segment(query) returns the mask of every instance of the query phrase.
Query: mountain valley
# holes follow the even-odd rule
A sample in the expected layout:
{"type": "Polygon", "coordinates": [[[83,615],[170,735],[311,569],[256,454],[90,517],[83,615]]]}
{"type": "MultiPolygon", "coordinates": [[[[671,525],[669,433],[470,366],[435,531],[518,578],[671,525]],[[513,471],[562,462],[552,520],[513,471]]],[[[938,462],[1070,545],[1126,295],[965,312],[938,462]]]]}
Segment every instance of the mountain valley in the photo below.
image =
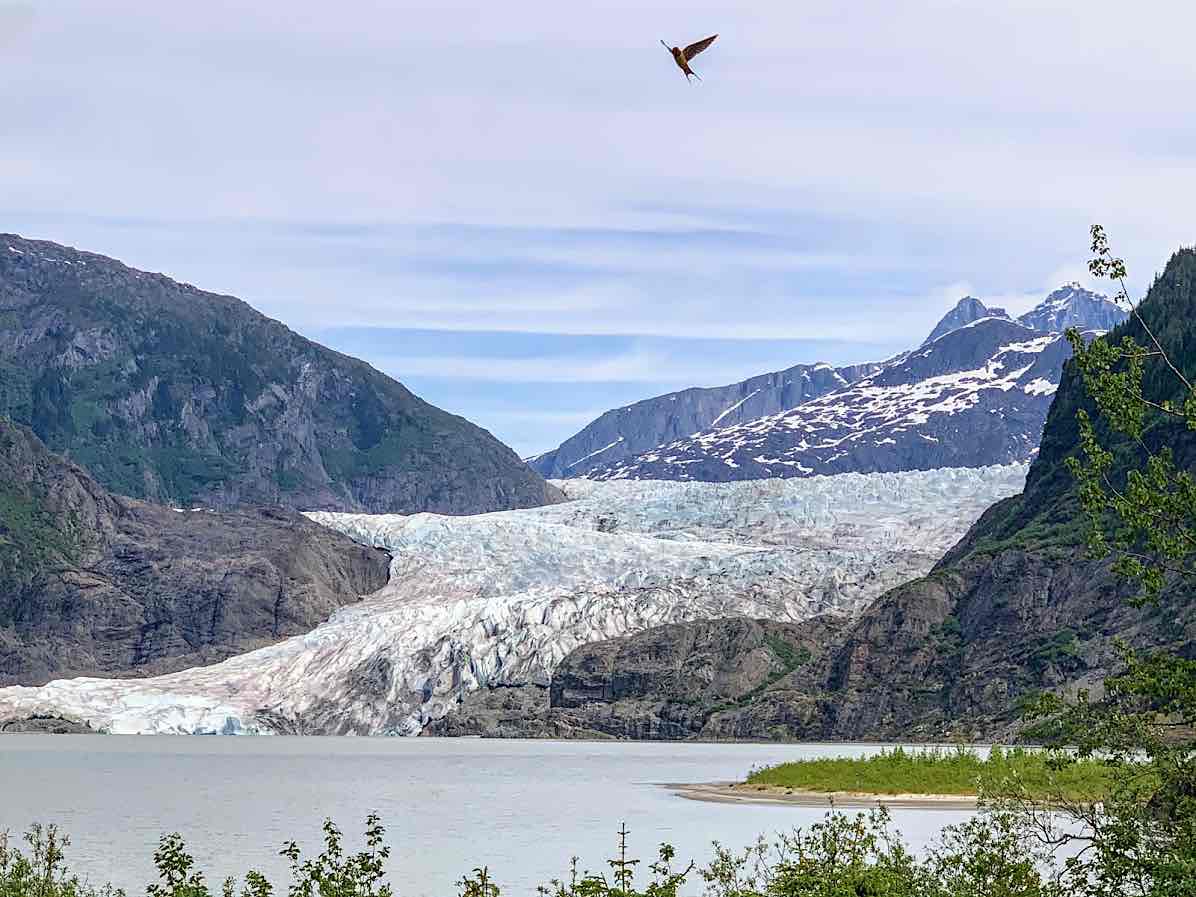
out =
{"type": "Polygon", "coordinates": [[[649,629],[655,625],[740,615],[798,622],[816,616],[851,617],[888,589],[926,572],[992,502],[1021,490],[1025,467],[1003,467],[718,484],[564,481],[560,486],[573,500],[548,507],[471,516],[312,514],[315,520],[393,556],[388,586],[362,601],[342,608],[310,632],[212,665],[142,680],[71,679],[36,688],[0,688],[0,718],[58,717],[118,733],[272,732],[318,734],[417,734],[481,687],[548,685],[560,660],[582,645],[649,629]]]}
{"type": "MultiPolygon", "coordinates": [[[[1096,686],[1114,661],[1113,636],[1188,650],[1194,640],[1187,593],[1177,591],[1165,612],[1132,609],[1109,566],[1086,558],[1063,457],[1075,450],[1076,384],[1059,327],[1087,327],[1089,340],[1124,316],[1109,301],[1070,285],[1019,319],[964,298],[922,346],[880,364],[846,368],[806,364],[719,390],[689,390],[606,415],[567,451],[531,462],[545,471],[577,468],[585,477],[544,482],[531,469],[497,482],[469,473],[481,492],[420,492],[437,512],[373,513],[398,495],[378,480],[325,477],[316,492],[192,478],[182,495],[212,504],[174,509],[112,494],[73,461],[88,456],[112,477],[120,439],[211,439],[222,453],[239,430],[197,396],[195,384],[223,382],[229,395],[262,375],[252,367],[161,376],[141,403],[122,391],[157,361],[135,351],[100,400],[88,372],[125,351],[111,322],[80,329],[108,277],[123,289],[140,274],[92,256],[53,259],[40,243],[41,260],[6,286],[6,307],[24,323],[9,351],[34,347],[59,386],[7,377],[2,399],[64,445],[60,457],[20,423],[2,425],[11,489],[0,539],[7,592],[0,632],[0,726],[21,727],[29,720],[122,733],[424,734],[547,737],[816,739],[1006,737],[1017,733],[1017,706],[1040,691],[1096,686]],[[667,427],[707,429],[647,451],[665,405],[677,409],[667,427]],[[29,300],[34,288],[62,297],[69,288],[93,290],[75,312],[29,300]],[[83,409],[94,406],[122,424],[79,426],[83,409]],[[180,406],[168,401],[181,375],[193,393],[180,406]],[[92,271],[54,276],[63,265],[96,268],[92,271]]],[[[429,442],[401,442],[419,458],[436,456],[463,438],[508,472],[511,453],[463,422],[429,442]]],[[[325,359],[437,420],[451,420],[364,365],[301,341],[313,362],[325,359]]],[[[1183,304],[1191,254],[1179,253],[1143,308],[1183,304]]],[[[186,287],[145,274],[157,286],[122,292],[144,302],[186,287]]],[[[159,466],[141,484],[160,501],[174,496],[159,466]]],[[[286,396],[308,375],[298,368],[264,389],[286,396]]],[[[313,416],[311,458],[327,456],[313,416]]],[[[345,405],[321,385],[319,407],[345,405]]],[[[469,470],[469,452],[453,457],[454,469],[469,470]]],[[[418,488],[429,479],[400,464],[418,488]]],[[[354,424],[331,429],[353,440],[354,424]]]]}

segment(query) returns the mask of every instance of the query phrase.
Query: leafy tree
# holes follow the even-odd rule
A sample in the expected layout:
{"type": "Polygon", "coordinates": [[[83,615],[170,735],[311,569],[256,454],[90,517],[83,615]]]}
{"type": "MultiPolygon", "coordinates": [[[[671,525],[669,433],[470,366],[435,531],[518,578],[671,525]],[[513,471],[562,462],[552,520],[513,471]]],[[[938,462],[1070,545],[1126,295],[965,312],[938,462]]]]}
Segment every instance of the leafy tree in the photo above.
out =
{"type": "Polygon", "coordinates": [[[181,834],[175,833],[162,837],[154,856],[155,866],[159,873],[160,883],[152,884],[147,889],[148,897],[210,897],[210,893],[206,885],[202,874],[194,869],[194,859],[186,850],[181,834]]]}
{"type": "Polygon", "coordinates": [[[919,897],[926,891],[924,876],[913,856],[891,830],[887,813],[883,811],[869,816],[859,815],[853,818],[834,812],[808,830],[797,830],[782,841],[782,860],[772,870],[765,892],[772,897],[895,897],[919,897]]]}
{"type": "Polygon", "coordinates": [[[572,860],[569,881],[558,879],[538,889],[538,893],[547,897],[676,897],[695,866],[692,862],[684,871],[675,871],[672,865],[676,855],[673,846],[666,844],[660,844],[657,860],[648,867],[653,877],[642,891],[635,889],[635,869],[640,860],[628,857],[626,837],[629,833],[625,825],[620,826],[618,855],[607,861],[612,871],[613,881],[608,881],[605,876],[578,872],[577,857],[572,860]]]}
{"type": "MultiPolygon", "coordinates": [[[[391,887],[384,883],[386,862],[391,850],[385,843],[385,829],[376,814],[371,814],[366,821],[366,850],[347,855],[342,845],[342,833],[330,819],[323,823],[324,849],[317,857],[305,860],[296,842],[288,842],[280,853],[290,861],[292,880],[288,897],[394,897],[391,887]]],[[[154,858],[160,881],[147,889],[148,897],[212,897],[201,873],[195,869],[195,860],[187,851],[182,837],[176,833],[162,837],[154,858]]],[[[240,897],[273,897],[274,887],[260,872],[251,871],[246,874],[240,897]]],[[[231,878],[223,882],[222,897],[235,897],[235,881],[231,878]]],[[[468,897],[493,897],[497,892],[478,891],[468,893],[468,897]]],[[[25,894],[17,892],[21,897],[43,897],[32,892],[25,894]]],[[[1,890],[0,897],[10,897],[1,890]]]]}
{"type": "Polygon", "coordinates": [[[1045,846],[1035,838],[1033,830],[1025,825],[1022,817],[1005,809],[991,807],[962,824],[945,829],[939,844],[933,847],[925,864],[924,893],[927,897],[1062,897],[1067,893],[1055,868],[1049,845],[1045,846]]]}
{"type": "Polygon", "coordinates": [[[0,897],[124,897],[124,893],[109,886],[97,889],[82,884],[78,878],[67,871],[65,864],[65,850],[71,841],[53,825],[45,826],[34,824],[24,837],[30,852],[27,856],[10,843],[7,833],[0,831],[0,897]]]}
{"type": "Polygon", "coordinates": [[[472,875],[464,877],[458,884],[460,888],[459,897],[499,897],[501,892],[497,884],[492,881],[487,867],[475,868],[472,875]]]}
{"type": "MultiPolygon", "coordinates": [[[[1118,340],[1102,339],[1087,345],[1076,331],[1068,334],[1090,405],[1077,411],[1081,456],[1067,459],[1089,526],[1088,548],[1095,557],[1113,556],[1113,569],[1139,586],[1134,605],[1159,608],[1163,599],[1183,599],[1196,573],[1196,479],[1192,475],[1196,405],[1192,320],[1167,320],[1165,306],[1142,309],[1128,297],[1125,262],[1112,253],[1104,229],[1092,227],[1092,274],[1111,279],[1119,289],[1117,299],[1131,310],[1118,340]]],[[[1069,894],[1091,897],[1178,897],[1196,892],[1196,661],[1164,649],[1136,650],[1122,642],[1118,648],[1125,667],[1105,682],[1103,696],[1080,693],[1073,702],[1046,695],[1035,710],[1052,722],[1055,741],[1076,746],[1075,756],[1102,758],[1109,765],[1112,785],[1109,799],[1098,805],[1068,804],[1071,826],[1062,826],[1027,802],[1020,802],[1021,817],[1050,845],[1071,845],[1075,853],[1063,864],[1069,894]]],[[[1173,283],[1155,283],[1184,298],[1192,295],[1196,263],[1189,252],[1168,268],[1173,283]]],[[[1059,752],[1055,762],[1066,764],[1073,755],[1059,752]]]]}
{"type": "Polygon", "coordinates": [[[366,824],[366,850],[353,855],[346,855],[342,846],[342,833],[330,819],[326,819],[323,826],[324,838],[324,851],[318,858],[301,861],[301,851],[293,840],[283,849],[282,854],[290,860],[293,882],[289,891],[289,897],[394,897],[390,886],[384,883],[386,862],[390,854],[390,848],[385,843],[385,829],[377,814],[369,814],[366,824]]]}
{"type": "Polygon", "coordinates": [[[1057,876],[1043,875],[1050,866],[1049,850],[1034,841],[1033,834],[1015,813],[989,810],[960,825],[949,827],[924,860],[917,860],[894,830],[888,812],[884,808],[851,816],[834,811],[810,828],[779,836],[772,845],[762,839],[738,854],[716,844],[714,861],[700,872],[710,897],[1065,897],[1057,876]]]}

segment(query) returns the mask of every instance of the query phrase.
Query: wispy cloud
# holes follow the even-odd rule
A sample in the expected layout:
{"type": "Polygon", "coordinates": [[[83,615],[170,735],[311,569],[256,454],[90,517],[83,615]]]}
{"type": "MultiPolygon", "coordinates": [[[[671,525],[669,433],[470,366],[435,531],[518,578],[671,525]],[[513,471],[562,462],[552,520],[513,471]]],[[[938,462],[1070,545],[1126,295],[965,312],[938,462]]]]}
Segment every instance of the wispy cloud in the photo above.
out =
{"type": "Polygon", "coordinates": [[[552,356],[518,359],[489,357],[481,355],[408,357],[381,355],[371,356],[370,361],[376,366],[401,378],[432,377],[462,380],[487,380],[496,382],[530,384],[613,383],[628,384],[658,384],[664,379],[679,381],[687,385],[702,386],[722,385],[765,371],[750,362],[720,366],[705,362],[699,357],[686,358],[660,352],[641,351],[592,359],[552,356]]]}
{"type": "MultiPolygon", "coordinates": [[[[598,389],[597,376],[624,376],[645,389],[653,363],[690,375],[685,351],[672,346],[659,357],[607,345],[602,356],[484,363],[525,333],[838,340],[835,352],[846,359],[850,344],[916,342],[963,291],[1021,311],[1062,279],[1082,278],[1088,224],[1104,221],[1141,289],[1177,244],[1196,242],[1196,117],[1183,115],[1196,74],[1196,6],[1180,4],[1012,0],[997,4],[862,1],[848,6],[702,0],[618,0],[593,6],[535,1],[418,0],[394,6],[373,0],[170,3],[76,0],[34,5],[0,2],[2,227],[82,246],[245,299],[307,332],[343,325],[488,333],[491,345],[411,363],[453,409],[481,418],[496,408],[448,384],[447,364],[515,386],[521,377],[544,377],[573,391],[598,389]],[[701,62],[705,82],[687,86],[656,40],[686,40],[688,29],[723,35],[701,62]]],[[[542,388],[521,393],[522,404],[552,413],[567,395],[542,388]]],[[[707,381],[739,367],[714,365],[707,381]]]]}

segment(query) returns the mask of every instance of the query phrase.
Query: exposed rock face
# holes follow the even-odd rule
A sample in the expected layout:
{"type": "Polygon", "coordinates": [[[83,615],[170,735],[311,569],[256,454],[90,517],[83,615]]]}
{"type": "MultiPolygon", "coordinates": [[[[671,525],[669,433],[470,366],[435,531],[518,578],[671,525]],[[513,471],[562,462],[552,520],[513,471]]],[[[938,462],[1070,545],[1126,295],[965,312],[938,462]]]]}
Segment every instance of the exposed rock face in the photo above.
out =
{"type": "Polygon", "coordinates": [[[0,419],[0,685],[44,683],[50,679],[80,675],[144,675],[212,662],[314,628],[335,610],[385,585],[388,556],[315,524],[298,513],[281,509],[181,512],[110,494],[79,467],[50,452],[29,430],[0,419]]]}
{"type": "Polygon", "coordinates": [[[821,617],[801,624],[739,618],[660,626],[647,632],[583,646],[570,653],[554,672],[550,688],[486,689],[469,695],[455,713],[430,725],[425,734],[442,735],[481,734],[493,737],[610,737],[630,739],[747,738],[791,738],[790,730],[776,720],[759,720],[757,725],[744,724],[742,717],[756,707],[761,695],[781,686],[801,667],[818,663],[842,620],[821,617]]]}
{"type": "Polygon", "coordinates": [[[491,737],[590,737],[596,733],[618,738],[868,740],[1010,737],[1019,727],[1021,702],[1041,690],[1094,689],[1116,667],[1115,636],[1140,646],[1164,645],[1191,653],[1196,643],[1196,611],[1191,590],[1174,594],[1158,611],[1136,611],[1124,603],[1130,592],[1102,565],[1084,559],[1082,548],[1059,553],[1008,549],[993,555],[979,555],[885,594],[856,621],[824,617],[796,624],[772,624],[736,618],[668,626],[577,648],[558,665],[549,688],[483,690],[467,696],[458,711],[429,727],[429,734],[480,735],[491,737]],[[786,669],[785,658],[803,658],[804,662],[786,669]]]}
{"type": "Polygon", "coordinates": [[[50,448],[84,465],[103,486],[122,494],[185,507],[277,506],[348,511],[470,513],[541,505],[560,496],[488,432],[420,400],[399,383],[363,363],[308,341],[237,299],[208,293],[159,275],[134,270],[108,258],[44,242],[0,234],[0,414],[31,427],[50,448]]]}
{"type": "MultiPolygon", "coordinates": [[[[793,644],[809,647],[811,659],[726,707],[724,695],[705,693],[702,676],[676,676],[677,669],[718,669],[740,689],[752,685],[759,661],[735,645],[746,624],[738,619],[657,629],[573,651],[556,669],[550,696],[520,723],[509,710],[499,723],[485,693],[469,697],[449,725],[455,734],[546,733],[565,738],[570,732],[595,730],[624,738],[651,731],[656,737],[844,739],[941,739],[955,734],[985,738],[1007,737],[1020,727],[1020,703],[1044,690],[1095,689],[1117,665],[1114,637],[1140,647],[1161,647],[1196,658],[1196,590],[1191,583],[1173,583],[1158,605],[1136,610],[1126,602],[1134,588],[1086,553],[1082,518],[1064,459],[1079,450],[1075,413],[1088,402],[1073,368],[1067,366],[1024,492],[993,505],[927,576],[888,591],[852,621],[809,620],[781,633],[793,644]],[[720,646],[712,664],[689,645],[720,646]],[[659,662],[680,652],[689,658],[676,665],[659,662]]],[[[1177,252],[1140,307],[1143,315],[1190,380],[1196,375],[1196,352],[1191,335],[1196,313],[1196,250],[1177,252]]],[[[1196,470],[1196,436],[1181,426],[1155,424],[1146,439],[1172,448],[1181,467],[1196,470]]],[[[1147,367],[1148,396],[1156,401],[1181,399],[1164,385],[1173,382],[1147,367]]],[[[1111,334],[1145,340],[1138,323],[1131,320],[1111,334]]]]}
{"type": "Polygon", "coordinates": [[[1010,320],[1008,313],[1004,309],[995,307],[989,308],[977,298],[969,296],[961,299],[954,308],[943,317],[928,336],[923,345],[930,343],[950,332],[985,318],[992,317],[1010,320]]]}
{"type": "Polygon", "coordinates": [[[1073,327],[1083,330],[1111,330],[1126,319],[1126,312],[1105,296],[1084,289],[1080,284],[1072,282],[1053,292],[1034,309],[1018,318],[1019,322],[1036,330],[1060,332],[1073,327]]]}
{"type": "Polygon", "coordinates": [[[764,374],[727,386],[708,388],[693,388],[649,399],[606,412],[556,449],[529,460],[529,464],[546,477],[567,478],[586,476],[589,471],[621,462],[647,450],[717,426],[728,427],[793,408],[811,399],[841,388],[877,370],[880,365],[868,364],[835,368],[827,363],[798,365],[782,371],[764,374]]]}
{"type": "Polygon", "coordinates": [[[0,721],[0,734],[97,734],[96,730],[86,724],[52,717],[34,717],[29,719],[0,721]]]}

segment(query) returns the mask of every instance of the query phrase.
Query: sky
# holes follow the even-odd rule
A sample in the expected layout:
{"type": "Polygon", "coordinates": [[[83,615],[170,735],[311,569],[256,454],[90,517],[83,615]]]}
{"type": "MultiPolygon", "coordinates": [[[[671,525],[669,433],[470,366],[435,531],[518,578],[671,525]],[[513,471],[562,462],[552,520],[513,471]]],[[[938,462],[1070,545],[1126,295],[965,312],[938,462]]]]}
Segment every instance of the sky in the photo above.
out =
{"type": "Polygon", "coordinates": [[[542,0],[398,2],[0,0],[0,230],[77,246],[245,300],[304,334],[370,361],[426,398],[489,429],[525,456],[551,448],[606,409],[686,386],[722,384],[801,362],[877,360],[920,341],[939,317],[966,293],[1023,312],[1065,280],[1086,282],[1087,226],[1104,222],[1140,293],[1176,247],[1196,243],[1196,116],[1189,115],[1196,78],[1196,3],[1174,2],[741,2],[629,0],[584,5],[542,0]],[[682,45],[718,31],[720,37],[693,65],[705,80],[688,85],[658,40],[682,45]]]}

